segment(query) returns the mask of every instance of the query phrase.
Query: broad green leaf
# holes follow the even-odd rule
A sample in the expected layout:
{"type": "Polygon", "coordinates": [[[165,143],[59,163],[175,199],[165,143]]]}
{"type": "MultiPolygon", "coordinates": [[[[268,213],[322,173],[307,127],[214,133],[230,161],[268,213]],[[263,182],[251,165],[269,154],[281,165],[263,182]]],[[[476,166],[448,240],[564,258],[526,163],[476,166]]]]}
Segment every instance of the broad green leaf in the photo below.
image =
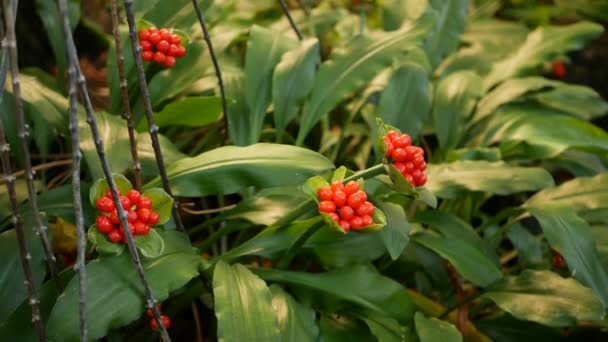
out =
{"type": "Polygon", "coordinates": [[[588,224],[576,214],[574,210],[568,204],[550,203],[545,203],[525,206],[527,210],[539,221],[545,236],[551,246],[563,256],[574,277],[593,290],[604,306],[608,308],[608,274],[600,262],[595,246],[595,242],[588,224]]]}
{"type": "Polygon", "coordinates": [[[511,77],[523,76],[531,73],[539,66],[543,63],[551,60],[570,51],[580,49],[600,35],[603,30],[601,26],[597,24],[589,22],[577,22],[579,23],[565,26],[550,26],[540,27],[529,34],[526,40],[517,50],[507,57],[499,61],[494,64],[491,71],[484,80],[484,88],[489,89],[493,86],[511,77]]]}
{"type": "MultiPolygon", "coordinates": [[[[47,217],[51,218],[56,217],[60,217],[72,223],[75,223],[74,214],[74,203],[71,183],[66,185],[55,187],[47,191],[41,192],[37,198],[38,202],[39,210],[46,213],[47,217]]],[[[90,184],[83,182],[81,185],[81,198],[83,205],[84,222],[92,222],[95,218],[97,211],[95,207],[86,204],[88,199],[90,184]]],[[[24,204],[22,207],[22,213],[29,213],[31,209],[29,205],[24,204]]],[[[0,207],[3,205],[1,200],[3,196],[0,190],[0,207]]],[[[21,198],[18,191],[18,198],[21,198]]],[[[25,187],[23,192],[26,193],[25,187]]]]}
{"type": "Polygon", "coordinates": [[[561,84],[560,86],[548,91],[532,95],[532,98],[544,106],[560,111],[571,114],[579,118],[586,120],[590,120],[608,113],[608,103],[592,88],[585,86],[566,84],[561,84]]]}
{"type": "Polygon", "coordinates": [[[409,134],[414,139],[416,139],[429,115],[431,103],[429,88],[428,73],[426,69],[417,63],[410,62],[406,62],[394,71],[380,98],[377,110],[379,116],[383,122],[397,128],[402,132],[409,134]]]}
{"type": "Polygon", "coordinates": [[[299,296],[305,293],[313,302],[321,304],[333,312],[345,307],[354,305],[358,308],[393,318],[404,324],[413,318],[414,306],[404,288],[397,282],[380,274],[370,266],[358,265],[356,266],[340,268],[325,273],[308,273],[268,269],[254,269],[254,272],[267,281],[284,283],[297,288],[299,296]]]}
{"type": "Polygon", "coordinates": [[[604,267],[608,267],[608,225],[599,225],[591,227],[593,236],[596,243],[596,248],[602,264],[604,267]]]}
{"type": "Polygon", "coordinates": [[[416,330],[421,342],[460,342],[463,340],[457,328],[453,325],[447,322],[432,317],[427,319],[420,311],[415,314],[415,322],[416,330]]]}
{"type": "Polygon", "coordinates": [[[317,341],[319,334],[319,328],[316,322],[316,314],[313,309],[298,302],[278,285],[271,285],[270,289],[272,296],[272,305],[277,315],[278,322],[280,333],[280,341],[283,342],[317,341]]]}
{"type": "Polygon", "coordinates": [[[217,322],[217,333],[218,341],[278,341],[280,336],[279,325],[277,319],[277,313],[273,310],[271,293],[263,280],[258,277],[242,265],[238,264],[231,266],[221,261],[215,267],[213,278],[214,305],[217,322]]]}
{"type": "Polygon", "coordinates": [[[503,195],[520,192],[537,190],[554,185],[552,176],[542,168],[511,166],[503,162],[469,161],[460,161],[446,164],[429,164],[426,172],[428,179],[426,186],[437,196],[441,198],[458,198],[463,192],[470,191],[488,192],[494,194],[503,195]]]}
{"type": "Polygon", "coordinates": [[[222,115],[222,106],[221,97],[213,96],[207,96],[203,97],[188,97],[171,103],[166,106],[159,112],[155,114],[155,123],[160,127],[178,126],[195,127],[203,127],[218,121],[222,115]]]}
{"type": "Polygon", "coordinates": [[[428,5],[428,0],[413,1],[403,0],[386,0],[379,3],[382,7],[382,18],[383,28],[388,31],[396,30],[400,28],[406,20],[415,20],[422,16],[425,11],[427,11],[428,5]]]}
{"type": "MultiPolygon", "coordinates": [[[[146,304],[142,286],[134,268],[133,263],[127,252],[121,255],[96,259],[88,263],[86,267],[87,275],[87,317],[93,318],[88,321],[88,331],[90,339],[95,340],[107,335],[110,329],[115,329],[126,325],[144,315],[146,304]]],[[[145,273],[155,299],[161,302],[167,298],[170,292],[179,289],[199,274],[200,258],[194,251],[189,240],[184,233],[173,231],[161,232],[165,243],[165,251],[159,258],[151,260],[142,260],[145,273]]],[[[47,323],[48,340],[79,341],[79,323],[78,310],[73,309],[78,307],[78,277],[73,277],[66,287],[63,295],[58,298],[47,323]]]]}
{"type": "MultiPolygon", "coordinates": [[[[245,92],[247,104],[249,108],[250,131],[249,132],[249,144],[256,143],[260,137],[267,108],[271,100],[273,85],[273,72],[275,68],[280,61],[283,54],[296,46],[296,42],[292,39],[280,33],[255,25],[251,29],[247,46],[247,50],[245,64],[245,92]]],[[[300,86],[298,84],[289,86],[300,86]]]]}
{"type": "Polygon", "coordinates": [[[428,34],[435,20],[435,15],[427,13],[414,23],[404,26],[398,31],[378,33],[367,35],[360,35],[355,37],[341,48],[335,49],[329,59],[320,65],[311,94],[303,109],[296,144],[301,145],[307,135],[317,122],[340,102],[345,95],[357,89],[370,80],[380,71],[392,63],[395,58],[406,56],[406,52],[418,45],[423,37],[428,34]]]}
{"type": "Polygon", "coordinates": [[[320,60],[320,49],[319,42],[315,37],[301,41],[300,45],[284,54],[274,70],[272,77],[272,96],[274,111],[274,121],[278,136],[282,136],[285,129],[291,120],[295,118],[299,106],[303,101],[312,89],[314,81],[316,68],[320,60]]]}
{"type": "MultiPolygon", "coordinates": [[[[89,198],[90,204],[94,207],[96,206],[96,202],[100,197],[104,197],[109,189],[109,186],[105,177],[102,177],[96,180],[94,184],[90,187],[89,194],[89,198]]],[[[121,174],[113,174],[112,177],[117,188],[122,195],[126,195],[133,187],[129,180],[121,174]]]]}
{"type": "Polygon", "coordinates": [[[547,342],[553,342],[558,341],[563,338],[561,330],[546,326],[530,321],[520,320],[507,313],[484,319],[476,320],[475,325],[479,330],[483,331],[486,335],[491,337],[493,341],[524,341],[547,342]]]}
{"type": "Polygon", "coordinates": [[[135,236],[135,241],[137,245],[138,249],[144,257],[153,259],[159,257],[163,252],[165,247],[163,239],[159,233],[155,229],[151,229],[147,235],[141,236],[135,236]]]}
{"type": "MultiPolygon", "coordinates": [[[[155,157],[155,153],[151,141],[150,135],[146,133],[137,134],[137,146],[138,156],[141,166],[143,177],[155,177],[159,175],[157,162],[155,157]]],[[[158,137],[165,165],[169,165],[181,159],[187,156],[179,150],[168,138],[160,134],[158,137]]],[[[114,153],[122,153],[125,158],[131,159],[130,150],[124,150],[122,151],[111,151],[114,153]]]]}
{"type": "Polygon", "coordinates": [[[405,214],[404,210],[401,206],[387,202],[377,202],[376,204],[384,213],[386,217],[386,225],[379,233],[381,239],[387,251],[393,260],[396,260],[402,253],[409,241],[409,237],[410,225],[405,214]]]}
{"type": "Polygon", "coordinates": [[[366,326],[365,324],[358,320],[348,316],[339,314],[321,314],[320,323],[321,336],[323,337],[323,341],[330,342],[352,341],[353,342],[366,342],[374,340],[374,336],[366,326]]]}
{"type": "Polygon", "coordinates": [[[230,138],[233,143],[238,146],[245,146],[249,144],[249,137],[248,139],[250,123],[249,114],[249,109],[247,105],[245,90],[246,85],[245,80],[245,75],[243,71],[240,67],[233,67],[231,68],[225,68],[223,71],[226,95],[235,101],[232,105],[228,106],[228,129],[230,138]]]}
{"type": "MultiPolygon", "coordinates": [[[[188,197],[198,197],[210,194],[225,194],[234,193],[248,186],[269,187],[296,184],[305,181],[308,177],[333,169],[332,163],[322,155],[307,149],[286,145],[261,143],[245,147],[225,146],[201,154],[195,157],[182,159],[168,166],[167,172],[174,195],[188,197]]],[[[156,178],[144,186],[145,189],[160,186],[160,179],[156,178]]]]}
{"type": "Polygon", "coordinates": [[[451,162],[455,161],[464,160],[482,160],[492,162],[496,162],[502,160],[501,152],[499,148],[493,147],[473,147],[469,148],[462,148],[454,150],[449,151],[447,157],[447,161],[451,162]]]}
{"type": "Polygon", "coordinates": [[[161,188],[150,188],[142,193],[142,196],[144,196],[152,201],[152,209],[159,213],[159,219],[157,225],[163,225],[170,219],[173,206],[175,200],[161,188]]]}
{"type": "Polygon", "coordinates": [[[437,11],[438,15],[438,19],[432,34],[425,44],[426,50],[431,60],[433,66],[437,66],[445,56],[450,54],[457,49],[460,44],[460,35],[464,32],[467,19],[467,15],[469,4],[469,0],[455,0],[451,1],[431,0],[430,4],[433,9],[437,11]]]}
{"type": "MultiPolygon", "coordinates": [[[[310,14],[307,14],[302,10],[296,8],[290,9],[292,17],[302,32],[306,35],[322,37],[330,31],[335,30],[337,22],[349,15],[349,13],[346,9],[339,6],[332,7],[328,6],[318,6],[310,9],[310,14]]],[[[278,32],[283,32],[293,38],[297,38],[296,34],[293,31],[289,22],[285,16],[281,16],[281,18],[269,26],[274,30],[278,32]]],[[[273,2],[272,6],[277,6],[273,2]]]]}
{"type": "Polygon", "coordinates": [[[98,229],[95,224],[90,226],[87,232],[87,236],[88,240],[91,244],[95,245],[97,252],[103,255],[118,255],[122,254],[125,249],[125,245],[121,243],[115,243],[109,240],[106,234],[101,233],[98,229]]]}
{"type": "MultiPolygon", "coordinates": [[[[191,1],[185,0],[162,1],[156,0],[147,0],[146,3],[150,1],[155,4],[146,4],[146,10],[143,19],[155,24],[159,28],[167,27],[171,28],[175,27],[181,29],[190,29],[196,22],[196,17],[192,7],[191,1]]],[[[206,0],[200,2],[200,6],[203,10],[210,6],[210,1],[206,0]]],[[[143,4],[139,7],[143,9],[143,4]]]]}
{"type": "Polygon", "coordinates": [[[439,81],[434,96],[434,103],[432,113],[435,129],[440,147],[444,152],[451,148],[455,147],[460,143],[464,122],[469,116],[482,92],[481,85],[481,78],[473,72],[467,71],[454,73],[439,81]]]}
{"type": "Polygon", "coordinates": [[[548,268],[549,264],[545,256],[549,251],[548,245],[542,241],[539,237],[535,236],[520,224],[516,223],[508,231],[507,236],[517,251],[518,252],[517,259],[520,264],[525,267],[533,267],[544,266],[548,268]]]}
{"type": "Polygon", "coordinates": [[[601,303],[591,290],[581,285],[575,280],[571,278],[563,278],[557,274],[546,270],[524,270],[519,276],[507,276],[500,282],[488,288],[483,296],[492,300],[501,308],[519,319],[533,321],[546,325],[556,327],[570,326],[584,320],[602,320],[604,316],[604,309],[601,303]]]}
{"type": "Polygon", "coordinates": [[[392,318],[378,315],[373,313],[366,315],[358,314],[359,318],[366,323],[372,334],[376,337],[378,341],[389,342],[398,342],[406,340],[407,342],[407,328],[399,324],[399,322],[392,318]]]}

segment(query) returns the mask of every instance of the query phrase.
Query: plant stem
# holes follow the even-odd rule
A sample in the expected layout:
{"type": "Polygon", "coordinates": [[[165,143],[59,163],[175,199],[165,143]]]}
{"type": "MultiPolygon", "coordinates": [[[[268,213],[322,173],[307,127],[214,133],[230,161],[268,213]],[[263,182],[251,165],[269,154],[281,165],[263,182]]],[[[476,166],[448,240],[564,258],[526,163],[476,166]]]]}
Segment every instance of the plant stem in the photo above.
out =
{"type": "MultiPolygon", "coordinates": [[[[133,10],[132,8],[133,0],[123,0],[128,23],[132,50],[135,63],[137,76],[140,90],[142,94],[143,103],[148,125],[148,129],[151,139],[160,176],[164,190],[173,198],[166,170],[158,136],[158,126],[154,124],[153,112],[142,60],[141,57],[141,48],[139,45],[136,24],[133,10]]],[[[176,224],[177,229],[183,231],[184,227],[179,212],[179,203],[174,197],[173,212],[173,218],[176,224]]]]}
{"type": "Polygon", "coordinates": [[[293,19],[287,6],[284,0],[279,0],[279,3],[283,12],[287,18],[292,28],[296,34],[299,40],[301,41],[303,40],[303,36],[297,25],[293,19]]]}
{"type": "Polygon", "coordinates": [[[221,71],[215,50],[213,46],[209,32],[205,22],[197,0],[192,0],[192,3],[202,30],[204,39],[208,48],[212,61],[220,90],[221,98],[222,102],[223,118],[224,128],[225,126],[224,144],[228,140],[229,134],[228,113],[227,106],[227,102],[225,92],[225,88],[221,71]]]}
{"type": "Polygon", "coordinates": [[[288,267],[295,255],[299,252],[301,248],[309,238],[317,232],[320,228],[324,226],[325,222],[321,220],[308,228],[289,248],[279,262],[277,268],[280,269],[284,269],[288,267]]]}
{"type": "MultiPolygon", "coordinates": [[[[138,276],[144,290],[144,294],[147,300],[147,305],[152,311],[164,341],[171,341],[166,329],[163,324],[160,318],[160,313],[156,305],[157,301],[154,298],[146,277],[139,255],[137,251],[134,238],[130,231],[126,212],[121,204],[116,184],[113,177],[110,167],[107,161],[103,144],[97,126],[95,114],[89,96],[85,78],[78,63],[78,58],[71,31],[69,29],[69,18],[65,10],[61,13],[64,23],[64,32],[70,67],[77,70],[79,91],[84,103],[88,123],[91,129],[96,149],[104,174],[106,180],[109,186],[113,201],[117,210],[121,225],[127,241],[127,245],[138,276]]],[[[60,8],[67,9],[66,0],[59,0],[60,8]]]]}
{"type": "Polygon", "coordinates": [[[25,121],[25,117],[21,95],[18,61],[18,56],[15,33],[15,17],[11,14],[16,13],[16,7],[12,7],[11,0],[5,0],[3,4],[4,14],[4,19],[6,26],[6,39],[8,50],[8,61],[10,64],[13,94],[15,101],[15,110],[19,140],[21,145],[21,151],[23,158],[25,175],[28,194],[28,202],[31,209],[31,213],[34,223],[34,232],[40,239],[51,276],[58,291],[62,292],[62,286],[59,280],[55,257],[47,234],[47,228],[42,221],[37,201],[37,195],[34,183],[34,172],[32,168],[29,147],[29,138],[30,134],[25,121]]]}
{"type": "Polygon", "coordinates": [[[113,29],[112,30],[114,38],[118,70],[120,82],[120,86],[122,102],[124,114],[123,116],[127,123],[132,161],[135,181],[135,187],[139,192],[142,186],[141,165],[138,158],[137,145],[135,134],[135,129],[130,104],[128,90],[128,84],[125,76],[124,67],[124,57],[121,45],[119,25],[119,17],[116,0],[111,0],[111,13],[113,29]]]}

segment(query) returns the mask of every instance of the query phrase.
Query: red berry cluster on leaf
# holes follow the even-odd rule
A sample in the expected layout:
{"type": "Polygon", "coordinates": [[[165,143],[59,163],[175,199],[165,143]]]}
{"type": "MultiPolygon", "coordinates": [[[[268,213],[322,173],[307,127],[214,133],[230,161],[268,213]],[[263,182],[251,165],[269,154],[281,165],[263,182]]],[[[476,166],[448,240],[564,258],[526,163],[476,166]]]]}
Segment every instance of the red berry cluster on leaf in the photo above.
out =
{"type": "MultiPolygon", "coordinates": [[[[153,311],[151,309],[147,309],[146,313],[147,315],[150,319],[150,325],[153,330],[158,330],[158,325],[154,317],[153,311]]],[[[171,321],[169,317],[165,315],[161,315],[160,318],[162,322],[164,327],[168,330],[171,324],[171,321]]],[[[157,304],[157,308],[160,313],[161,311],[161,306],[157,304]]]]}
{"type": "MultiPolygon", "coordinates": [[[[150,226],[157,224],[160,217],[158,212],[152,210],[152,201],[148,198],[141,195],[139,191],[131,189],[125,197],[119,192],[121,205],[127,214],[129,229],[133,235],[147,235],[150,231],[150,226]]],[[[116,243],[126,243],[126,238],[116,209],[110,192],[108,189],[106,196],[99,197],[96,201],[96,208],[103,213],[96,218],[96,226],[99,232],[106,234],[110,241],[116,243]]]]}
{"type": "Polygon", "coordinates": [[[394,165],[397,169],[412,186],[421,186],[425,184],[427,180],[427,178],[424,172],[427,166],[424,157],[424,150],[417,146],[411,145],[412,141],[409,135],[404,133],[400,135],[397,131],[391,130],[383,138],[386,148],[386,156],[394,161],[394,165]]]}
{"type": "Polygon", "coordinates": [[[144,61],[153,62],[164,66],[170,68],[174,66],[176,62],[176,58],[180,58],[186,56],[186,48],[181,45],[181,40],[180,36],[176,34],[172,34],[170,30],[166,29],[157,30],[159,29],[153,27],[146,29],[139,30],[139,35],[140,45],[142,49],[142,58],[144,61]]]}
{"type": "Polygon", "coordinates": [[[351,230],[360,230],[374,223],[372,216],[375,208],[367,199],[367,195],[365,191],[361,190],[358,182],[354,181],[350,181],[344,185],[339,181],[335,181],[329,186],[323,187],[318,190],[318,194],[320,201],[318,208],[319,212],[328,213],[335,222],[339,224],[345,232],[351,230]]]}

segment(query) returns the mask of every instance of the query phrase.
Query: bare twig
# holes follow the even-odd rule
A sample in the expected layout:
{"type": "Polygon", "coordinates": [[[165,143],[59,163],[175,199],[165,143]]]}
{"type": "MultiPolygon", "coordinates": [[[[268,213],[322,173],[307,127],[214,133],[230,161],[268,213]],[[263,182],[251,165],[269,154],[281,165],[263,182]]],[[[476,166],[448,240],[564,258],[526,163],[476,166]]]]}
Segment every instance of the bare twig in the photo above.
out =
{"type": "MultiPolygon", "coordinates": [[[[172,197],[173,197],[165,166],[158,136],[158,126],[155,125],[150,97],[141,57],[141,48],[139,44],[134,12],[132,8],[133,0],[123,0],[128,23],[132,50],[135,62],[137,76],[142,97],[146,116],[148,124],[148,129],[151,139],[160,176],[164,190],[172,197]]],[[[178,230],[185,230],[179,213],[179,202],[174,200],[172,215],[178,230]]]]}
{"type": "MultiPolygon", "coordinates": [[[[59,166],[71,165],[72,164],[72,160],[70,159],[66,159],[68,160],[57,160],[37,165],[32,167],[32,171],[34,171],[34,172],[48,169],[59,166]]],[[[19,170],[21,171],[17,171],[12,174],[14,177],[18,177],[22,176],[27,172],[24,170],[19,170]]],[[[0,183],[4,183],[3,179],[0,183]]]]}
{"type": "MultiPolygon", "coordinates": [[[[30,262],[31,256],[27,250],[23,225],[15,189],[15,178],[12,174],[12,170],[10,162],[10,147],[7,142],[3,123],[0,119],[0,156],[8,193],[18,243],[20,260],[24,274],[24,283],[28,296],[28,302],[31,306],[32,310],[32,318],[39,341],[46,341],[46,336],[45,329],[41,317],[38,297],[33,283],[30,262]]],[[[7,70],[7,46],[11,45],[15,46],[14,24],[13,9],[17,7],[11,7],[10,0],[4,0],[3,5],[4,15],[4,19],[7,24],[7,30],[11,33],[7,38],[2,40],[2,71],[1,76],[5,81],[7,70]]],[[[1,82],[0,87],[4,87],[4,82],[1,82]]]]}
{"type": "Polygon", "coordinates": [[[131,153],[135,182],[135,187],[137,190],[141,190],[142,184],[141,169],[141,165],[138,158],[137,145],[135,134],[135,130],[129,99],[128,86],[124,70],[124,57],[122,50],[120,36],[118,11],[116,3],[116,0],[111,0],[111,12],[116,55],[120,82],[121,95],[122,99],[124,115],[123,115],[127,123],[131,153]]]}
{"type": "Polygon", "coordinates": [[[279,2],[283,12],[287,18],[292,28],[300,41],[303,40],[303,36],[297,25],[293,19],[286,4],[284,0],[279,0],[279,2]]]}
{"type": "Polygon", "coordinates": [[[8,50],[8,61],[10,65],[13,93],[15,101],[15,109],[18,133],[19,138],[21,145],[28,196],[28,202],[31,209],[31,213],[34,223],[34,232],[40,239],[51,276],[59,292],[63,289],[59,280],[55,257],[52,252],[52,248],[47,235],[47,227],[43,224],[37,201],[37,195],[34,183],[34,172],[32,169],[29,147],[29,132],[25,122],[25,115],[23,109],[19,76],[18,58],[15,33],[14,27],[15,23],[15,19],[13,15],[6,15],[14,11],[10,0],[4,0],[4,18],[6,25],[6,35],[8,50]]]}
{"type": "MultiPolygon", "coordinates": [[[[217,208],[208,209],[196,210],[190,209],[186,207],[185,203],[183,206],[182,204],[182,210],[187,213],[193,215],[205,215],[222,212],[229,210],[230,210],[236,207],[236,204],[221,207],[217,208]]],[[[192,202],[188,204],[192,205],[192,202]]]]}
{"type": "MultiPolygon", "coordinates": [[[[77,81],[78,75],[77,68],[71,60],[69,53],[66,53],[66,64],[68,67],[68,76],[69,84],[68,89],[70,108],[70,126],[72,149],[72,186],[74,202],[75,220],[77,231],[78,240],[77,249],[77,257],[75,268],[78,274],[79,292],[79,319],[80,341],[87,341],[86,304],[86,268],[85,264],[86,254],[86,234],[84,228],[83,208],[82,204],[81,195],[80,168],[82,156],[80,149],[80,137],[78,117],[77,81]]],[[[63,18],[63,27],[65,38],[71,30],[67,14],[67,5],[65,0],[58,1],[59,12],[63,18]]]]}
{"type": "Polygon", "coordinates": [[[201,28],[203,32],[203,36],[208,48],[212,61],[220,90],[221,100],[222,98],[223,120],[225,132],[224,137],[224,142],[227,142],[229,133],[228,119],[227,102],[225,92],[225,88],[221,71],[217,57],[211,39],[208,29],[205,22],[197,0],[192,0],[193,6],[197,15],[201,28]]]}
{"type": "MultiPolygon", "coordinates": [[[[157,302],[154,298],[146,277],[139,255],[137,251],[134,238],[130,231],[126,213],[121,204],[116,184],[113,178],[111,170],[107,161],[103,143],[100,137],[93,108],[88,92],[85,79],[78,63],[78,58],[71,31],[64,29],[65,38],[70,67],[76,68],[78,76],[78,83],[79,91],[85,106],[87,121],[91,129],[98,156],[116,208],[119,216],[121,225],[127,241],[127,245],[138,276],[142,285],[147,302],[147,306],[152,310],[164,341],[171,341],[166,329],[163,324],[160,318],[160,313],[157,307],[157,302]]],[[[64,28],[69,26],[69,18],[66,11],[62,11],[61,15],[64,22],[64,28]]],[[[66,4],[66,0],[59,0],[63,9],[67,8],[66,4]]]]}

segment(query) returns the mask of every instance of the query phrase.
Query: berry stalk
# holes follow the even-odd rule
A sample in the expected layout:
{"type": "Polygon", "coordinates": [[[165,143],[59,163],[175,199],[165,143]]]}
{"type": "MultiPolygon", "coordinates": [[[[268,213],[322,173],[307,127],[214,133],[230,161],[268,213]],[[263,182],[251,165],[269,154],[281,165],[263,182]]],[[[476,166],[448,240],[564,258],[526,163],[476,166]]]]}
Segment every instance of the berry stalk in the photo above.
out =
{"type": "Polygon", "coordinates": [[[296,34],[299,40],[301,41],[303,40],[303,36],[297,25],[293,19],[289,10],[284,0],[279,0],[279,3],[283,12],[287,18],[292,28],[296,34]]]}
{"type": "MultiPolygon", "coordinates": [[[[85,107],[87,122],[91,129],[98,156],[115,205],[126,237],[128,248],[138,276],[142,285],[147,302],[148,307],[152,309],[153,313],[161,332],[161,336],[164,341],[171,341],[171,340],[162,322],[160,313],[156,307],[157,302],[154,298],[146,277],[139,255],[136,248],[135,241],[128,227],[128,220],[127,215],[121,204],[116,184],[112,176],[112,173],[106,158],[104,147],[97,126],[94,110],[89,96],[85,78],[80,69],[78,58],[72,35],[71,30],[65,30],[65,27],[69,27],[69,18],[66,10],[61,15],[64,22],[64,32],[67,52],[69,61],[69,65],[77,70],[78,80],[78,85],[85,107]]],[[[66,5],[66,0],[58,0],[65,10],[66,5]]]]}
{"type": "Polygon", "coordinates": [[[48,266],[53,280],[58,291],[63,290],[59,280],[55,257],[53,253],[51,245],[47,235],[47,227],[43,224],[37,201],[37,195],[34,183],[34,172],[32,168],[31,159],[29,148],[30,143],[29,139],[30,133],[25,122],[19,75],[18,56],[14,26],[15,24],[15,17],[6,13],[16,13],[16,6],[13,12],[11,1],[4,1],[4,8],[6,28],[6,46],[8,49],[8,60],[10,67],[13,93],[15,101],[15,110],[18,134],[23,158],[25,175],[28,195],[28,200],[31,210],[31,214],[34,221],[34,232],[40,239],[48,266]]]}
{"type": "Polygon", "coordinates": [[[122,51],[119,28],[119,17],[116,0],[111,0],[111,12],[113,29],[112,30],[114,38],[118,70],[120,82],[120,86],[124,117],[127,123],[131,153],[135,182],[135,187],[137,190],[141,190],[142,185],[141,166],[138,158],[137,145],[135,135],[135,130],[129,99],[128,86],[124,70],[124,56],[122,51]]]}
{"type": "MultiPolygon", "coordinates": [[[[141,55],[141,48],[138,42],[138,36],[134,14],[132,6],[133,0],[123,0],[128,23],[131,42],[132,51],[135,61],[137,77],[142,95],[144,105],[144,109],[148,124],[148,131],[150,135],[160,176],[164,190],[173,198],[164,162],[164,160],[158,136],[158,126],[154,124],[153,112],[148,88],[143,66],[141,55]]],[[[172,215],[178,230],[184,231],[184,227],[179,212],[179,204],[175,197],[173,206],[172,215]]],[[[161,332],[167,331],[161,328],[161,332]]]]}

